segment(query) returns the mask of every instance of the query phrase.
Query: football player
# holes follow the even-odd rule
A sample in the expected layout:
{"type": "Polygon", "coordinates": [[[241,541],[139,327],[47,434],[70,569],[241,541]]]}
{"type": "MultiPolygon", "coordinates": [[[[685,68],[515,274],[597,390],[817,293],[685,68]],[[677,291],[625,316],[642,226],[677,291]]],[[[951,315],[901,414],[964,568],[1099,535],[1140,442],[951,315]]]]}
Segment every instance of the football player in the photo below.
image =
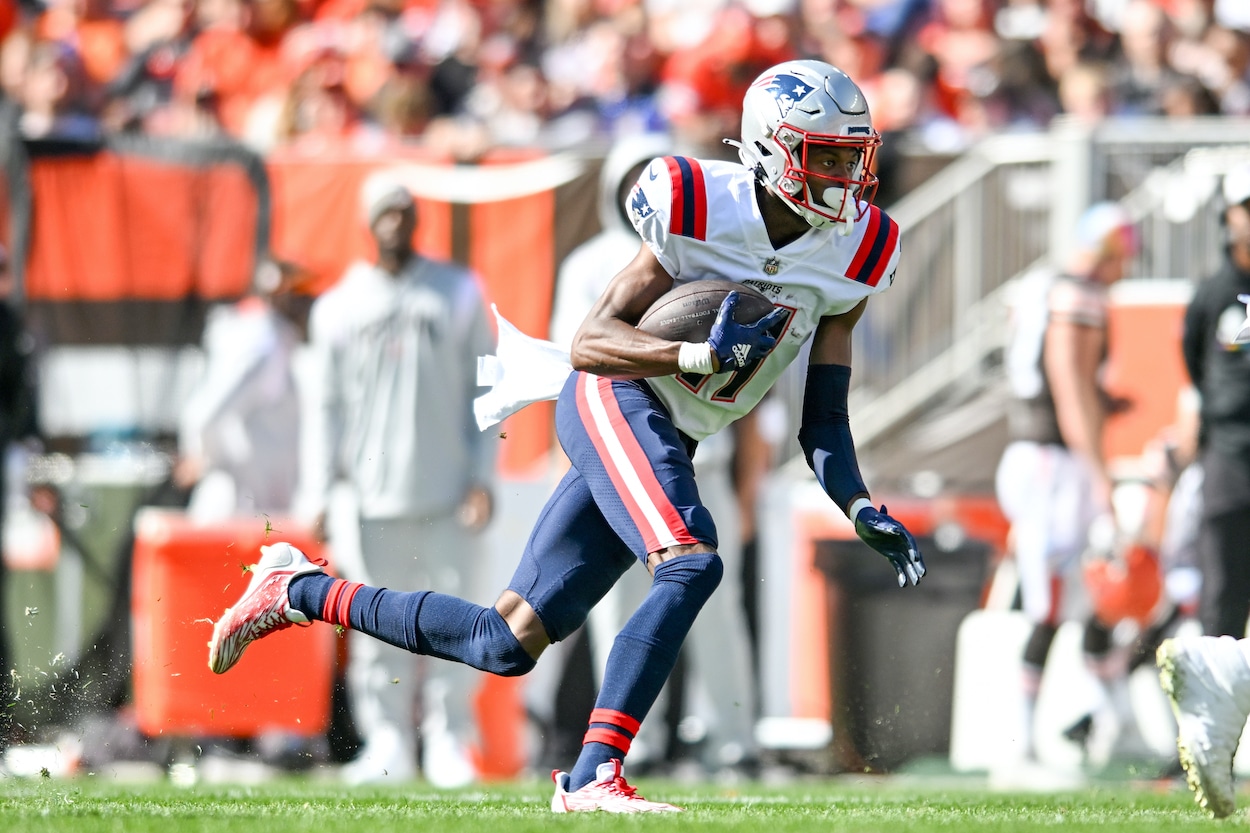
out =
{"type": "MultiPolygon", "coordinates": [[[[1009,414],[1009,440],[995,472],[997,501],[1011,525],[1010,540],[1019,578],[1022,608],[1033,627],[1023,653],[1019,762],[1034,762],[1038,758],[1033,728],[1036,703],[1050,650],[1065,613],[1064,594],[1070,580],[1080,580],[1080,557],[1115,535],[1111,500],[1112,484],[1102,446],[1103,427],[1108,415],[1120,405],[1102,388],[1103,368],[1108,356],[1108,311],[1110,287],[1126,275],[1137,250],[1136,229],[1127,211],[1117,204],[1104,201],[1088,208],[1077,221],[1070,250],[1058,268],[1042,267],[1025,277],[1013,309],[1013,332],[1007,351],[1008,380],[1013,394],[1009,414]]],[[[1083,650],[1087,663],[1112,702],[1124,702],[1122,673],[1113,651],[1110,625],[1092,617],[1086,622],[1083,650]]]]}
{"type": "Polygon", "coordinates": [[[288,544],[266,546],[246,592],[215,624],[208,663],[217,674],[232,668],[249,642],[280,628],[317,619],[349,627],[418,653],[458,661],[501,676],[526,674],[547,646],[571,634],[624,571],[640,561],[653,576],[649,592],[616,637],[579,758],[569,772],[554,772],[553,811],[673,812],[677,807],[641,798],[622,776],[622,761],[675,661],[694,618],[720,581],[722,570],[713,520],[699,498],[691,458],[696,444],[752,409],[806,344],[811,341],[800,441],[819,481],[865,541],[890,561],[900,587],[920,582],[926,567],[911,533],[872,501],[858,469],[847,412],[853,330],[870,297],[891,285],[900,253],[898,225],[872,203],[877,181],[871,166],[880,141],[861,90],[846,74],[825,62],[804,60],[778,64],[755,80],[744,99],[739,163],[674,156],[657,158],[642,172],[627,204],[641,243],[635,257],[609,284],[580,327],[569,350],[572,368],[557,399],[557,433],[572,467],[546,503],[509,585],[492,608],[431,592],[399,592],[336,580],[288,544]],[[772,299],[776,309],[751,325],[733,322],[737,293],[729,294],[706,342],[672,342],[641,332],[634,325],[651,304],[679,283],[715,276],[751,285],[772,299]]]}

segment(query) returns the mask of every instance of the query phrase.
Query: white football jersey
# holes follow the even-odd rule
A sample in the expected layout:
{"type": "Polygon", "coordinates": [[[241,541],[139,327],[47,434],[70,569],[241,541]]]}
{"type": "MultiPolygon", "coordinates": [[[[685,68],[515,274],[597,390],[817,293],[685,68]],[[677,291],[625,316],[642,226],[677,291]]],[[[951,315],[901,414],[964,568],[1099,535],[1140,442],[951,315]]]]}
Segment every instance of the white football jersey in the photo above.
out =
{"type": "Polygon", "coordinates": [[[812,230],[781,249],[773,248],[755,198],[753,173],[737,162],[703,161],[685,157],[666,157],[654,159],[642,173],[629,198],[629,211],[634,227],[678,285],[701,279],[721,278],[749,285],[790,313],[780,326],[777,347],[763,359],[739,369],[708,376],[686,373],[647,380],[669,410],[678,428],[697,441],[709,436],[753,409],[813,334],[821,318],[848,312],[866,297],[884,290],[892,282],[900,253],[898,225],[874,205],[845,237],[833,230],[812,230]]]}

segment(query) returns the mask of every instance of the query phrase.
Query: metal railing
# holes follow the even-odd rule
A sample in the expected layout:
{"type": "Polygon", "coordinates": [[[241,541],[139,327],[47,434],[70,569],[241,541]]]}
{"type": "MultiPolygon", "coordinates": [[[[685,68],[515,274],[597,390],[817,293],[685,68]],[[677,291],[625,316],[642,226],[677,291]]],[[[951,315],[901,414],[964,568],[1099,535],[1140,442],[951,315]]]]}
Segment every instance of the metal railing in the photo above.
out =
{"type": "MultiPolygon", "coordinates": [[[[1199,118],[1190,120],[1144,119],[1108,121],[1093,128],[1060,121],[1047,133],[999,135],[982,142],[886,210],[901,226],[903,254],[894,287],[873,299],[856,333],[856,368],[851,410],[857,444],[864,449],[952,390],[985,384],[999,376],[997,357],[1006,335],[1006,295],[1013,280],[1037,263],[1061,261],[1077,218],[1088,205],[1103,199],[1121,200],[1139,221],[1143,248],[1130,277],[1198,279],[1217,268],[1221,257],[1219,177],[1236,163],[1250,161],[1250,119],[1199,118]]],[[[795,420],[800,410],[801,384],[793,383],[780,389],[795,420]]],[[[781,459],[801,453],[791,440],[781,459]]]]}

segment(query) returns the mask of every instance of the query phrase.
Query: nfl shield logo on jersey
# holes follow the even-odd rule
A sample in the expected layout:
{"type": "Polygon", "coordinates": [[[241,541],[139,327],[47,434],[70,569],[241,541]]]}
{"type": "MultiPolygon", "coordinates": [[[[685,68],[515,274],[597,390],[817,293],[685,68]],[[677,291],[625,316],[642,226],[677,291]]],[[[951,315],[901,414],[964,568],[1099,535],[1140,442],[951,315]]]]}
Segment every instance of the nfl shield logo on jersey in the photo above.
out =
{"type": "Polygon", "coordinates": [[[770,257],[764,262],[763,267],[764,273],[770,276],[774,276],[778,273],[780,266],[780,262],[778,258],[774,257],[770,257]]]}
{"type": "Polygon", "coordinates": [[[772,96],[783,119],[787,116],[792,109],[814,89],[812,85],[797,76],[789,74],[778,74],[767,76],[758,80],[755,85],[761,87],[772,96]]]}

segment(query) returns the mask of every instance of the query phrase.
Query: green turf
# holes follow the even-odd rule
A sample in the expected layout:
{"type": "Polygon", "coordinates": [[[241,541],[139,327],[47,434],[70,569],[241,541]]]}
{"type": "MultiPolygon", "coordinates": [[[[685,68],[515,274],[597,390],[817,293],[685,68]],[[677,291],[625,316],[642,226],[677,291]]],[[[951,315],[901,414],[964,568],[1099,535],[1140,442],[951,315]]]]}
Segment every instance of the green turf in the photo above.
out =
{"type": "Polygon", "coordinates": [[[1052,795],[990,793],[973,780],[961,784],[921,778],[848,777],[776,787],[753,784],[725,788],[642,781],[641,793],[687,807],[686,814],[658,816],[554,815],[548,810],[549,787],[537,782],[502,785],[460,792],[440,792],[419,783],[405,788],[355,788],[307,780],[289,780],[252,786],[125,784],[101,774],[70,779],[0,780],[0,831],[31,833],[286,833],[456,833],[521,833],[557,830],[617,831],[645,828],[678,831],[745,831],[775,833],[794,831],[845,831],[849,833],[980,833],[984,831],[1136,831],[1156,833],[1250,824],[1241,814],[1221,823],[1206,819],[1179,782],[1100,784],[1078,792],[1052,795]]]}

